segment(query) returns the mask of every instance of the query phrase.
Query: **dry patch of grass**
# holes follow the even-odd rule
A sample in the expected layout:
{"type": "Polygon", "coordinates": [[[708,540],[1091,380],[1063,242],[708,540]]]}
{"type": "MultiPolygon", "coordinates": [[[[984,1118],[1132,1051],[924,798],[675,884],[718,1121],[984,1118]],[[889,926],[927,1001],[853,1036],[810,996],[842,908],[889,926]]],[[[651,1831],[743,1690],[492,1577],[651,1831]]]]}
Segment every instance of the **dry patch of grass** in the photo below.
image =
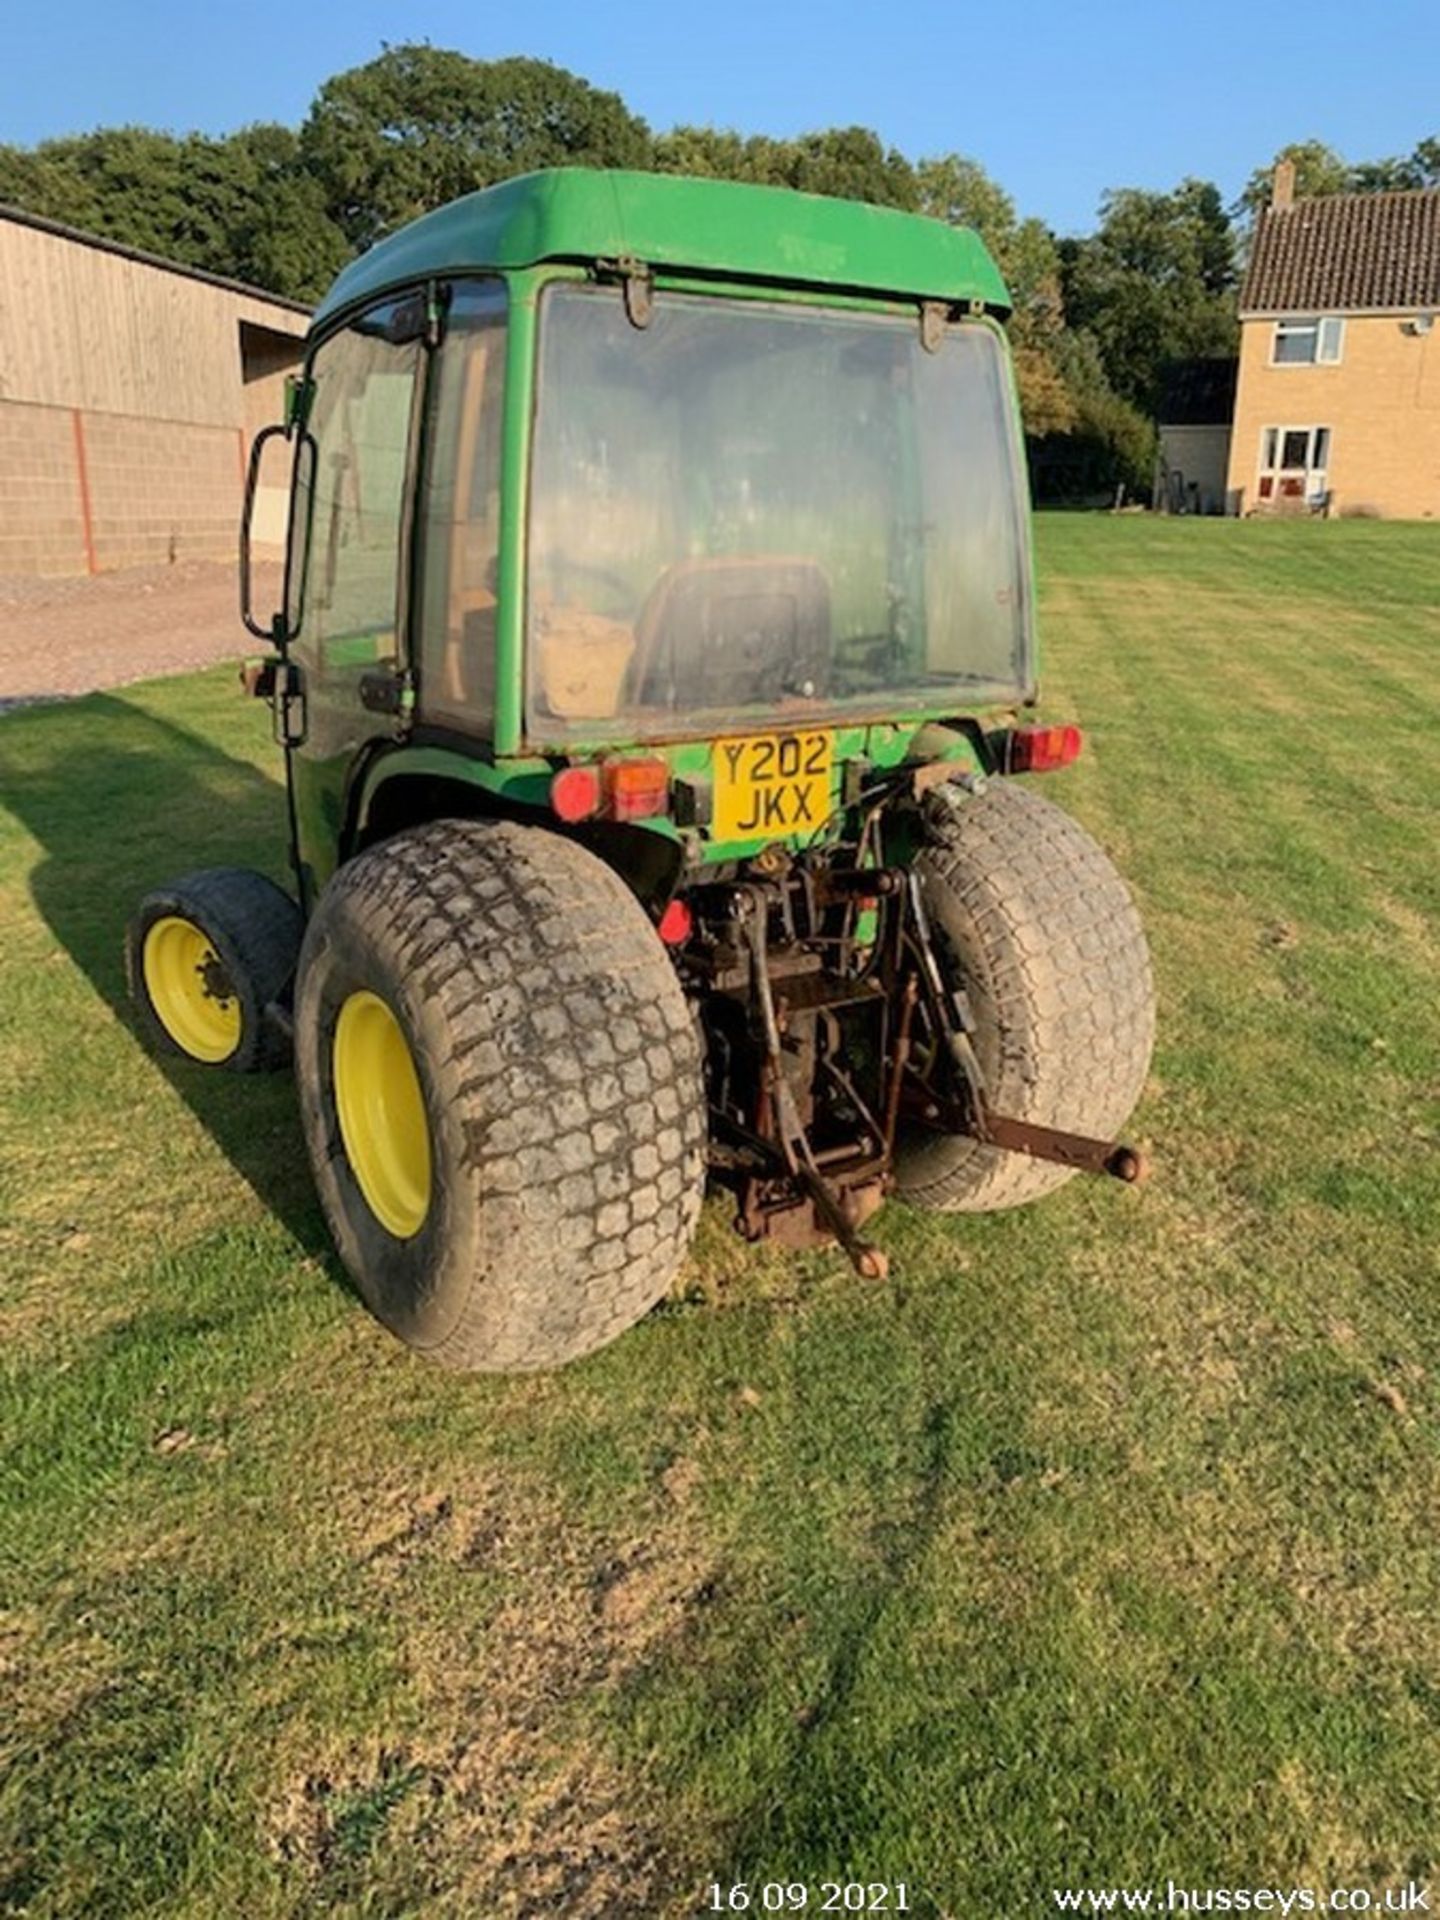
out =
{"type": "Polygon", "coordinates": [[[366,1496],[348,1524],[359,1604],[381,1606],[398,1622],[397,1649],[413,1699],[407,1716],[415,1729],[403,1742],[374,1736],[359,1742],[284,1743],[282,1782],[265,1813],[266,1844],[275,1858],[297,1868],[318,1899],[342,1898],[375,1873],[375,1855],[384,1853],[385,1878],[420,1887],[449,1909],[519,1917],[559,1911],[588,1919],[651,1908],[659,1896],[660,1838],[644,1785],[593,1731],[594,1708],[665,1645],[681,1639],[713,1594],[713,1556],[684,1517],[686,1476],[672,1464],[654,1529],[634,1539],[599,1542],[558,1512],[543,1487],[521,1477],[423,1494],[396,1484],[366,1496]]]}

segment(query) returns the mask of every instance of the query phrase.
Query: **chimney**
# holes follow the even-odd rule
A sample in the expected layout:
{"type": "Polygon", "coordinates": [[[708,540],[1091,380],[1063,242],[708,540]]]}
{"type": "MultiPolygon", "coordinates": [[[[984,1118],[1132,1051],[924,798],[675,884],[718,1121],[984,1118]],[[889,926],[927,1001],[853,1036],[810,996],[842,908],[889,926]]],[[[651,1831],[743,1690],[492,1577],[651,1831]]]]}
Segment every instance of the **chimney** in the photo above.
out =
{"type": "Polygon", "coordinates": [[[1291,159],[1279,159],[1274,167],[1271,203],[1272,210],[1281,211],[1290,209],[1294,200],[1295,178],[1295,165],[1291,159]]]}

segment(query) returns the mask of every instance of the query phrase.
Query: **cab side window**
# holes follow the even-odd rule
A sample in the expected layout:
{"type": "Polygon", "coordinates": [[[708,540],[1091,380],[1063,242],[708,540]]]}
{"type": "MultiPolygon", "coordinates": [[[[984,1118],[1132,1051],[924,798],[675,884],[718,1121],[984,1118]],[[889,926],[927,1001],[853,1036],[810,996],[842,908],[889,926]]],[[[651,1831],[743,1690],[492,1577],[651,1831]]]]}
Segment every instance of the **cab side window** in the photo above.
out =
{"type": "Polygon", "coordinates": [[[423,489],[419,655],[421,712],[427,720],[460,724],[471,732],[493,719],[506,343],[504,287],[497,281],[458,282],[452,293],[430,399],[428,472],[423,489]]]}
{"type": "Polygon", "coordinates": [[[423,346],[413,322],[413,299],[376,306],[320,345],[308,368],[308,408],[297,461],[294,510],[299,562],[292,574],[290,617],[295,655],[306,670],[312,751],[334,754],[348,749],[371,730],[357,696],[360,674],[396,658],[407,528],[406,488],[423,346]]]}

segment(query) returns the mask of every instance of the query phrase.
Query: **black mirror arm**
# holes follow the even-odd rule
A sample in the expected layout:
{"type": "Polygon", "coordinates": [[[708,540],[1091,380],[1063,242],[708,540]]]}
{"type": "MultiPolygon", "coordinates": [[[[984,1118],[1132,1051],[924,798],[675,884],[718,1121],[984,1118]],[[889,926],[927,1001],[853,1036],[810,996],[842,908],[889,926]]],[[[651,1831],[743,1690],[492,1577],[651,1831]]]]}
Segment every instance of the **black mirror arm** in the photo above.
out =
{"type": "Polygon", "coordinates": [[[240,532],[240,610],[242,621],[249,632],[257,638],[273,644],[284,644],[284,615],[276,612],[263,627],[254,616],[251,571],[252,519],[263,450],[272,437],[289,438],[289,429],[282,425],[269,425],[257,434],[251,444],[245,485],[240,532]]]}

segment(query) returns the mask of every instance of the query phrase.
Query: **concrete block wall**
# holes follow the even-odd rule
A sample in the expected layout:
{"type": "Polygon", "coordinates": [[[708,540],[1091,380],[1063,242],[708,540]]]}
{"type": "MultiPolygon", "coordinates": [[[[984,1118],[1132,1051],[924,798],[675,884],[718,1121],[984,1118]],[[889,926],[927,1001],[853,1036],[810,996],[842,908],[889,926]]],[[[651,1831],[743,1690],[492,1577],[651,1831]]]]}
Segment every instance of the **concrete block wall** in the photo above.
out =
{"type": "Polygon", "coordinates": [[[243,480],[243,438],[239,429],[90,414],[83,421],[97,570],[166,563],[193,558],[235,559],[243,480]]]}
{"type": "Polygon", "coordinates": [[[0,400],[0,574],[65,575],[199,558],[235,560],[243,485],[244,436],[242,428],[163,421],[45,405],[0,400]]]}
{"type": "Polygon", "coordinates": [[[59,575],[86,572],[88,563],[74,416],[69,409],[0,401],[0,574],[59,575]]]}
{"type": "Polygon", "coordinates": [[[1198,511],[1207,514],[1218,514],[1224,512],[1231,431],[1229,425],[1167,425],[1162,423],[1159,428],[1161,457],[1166,474],[1180,474],[1187,493],[1187,508],[1198,499],[1198,511]]]}

